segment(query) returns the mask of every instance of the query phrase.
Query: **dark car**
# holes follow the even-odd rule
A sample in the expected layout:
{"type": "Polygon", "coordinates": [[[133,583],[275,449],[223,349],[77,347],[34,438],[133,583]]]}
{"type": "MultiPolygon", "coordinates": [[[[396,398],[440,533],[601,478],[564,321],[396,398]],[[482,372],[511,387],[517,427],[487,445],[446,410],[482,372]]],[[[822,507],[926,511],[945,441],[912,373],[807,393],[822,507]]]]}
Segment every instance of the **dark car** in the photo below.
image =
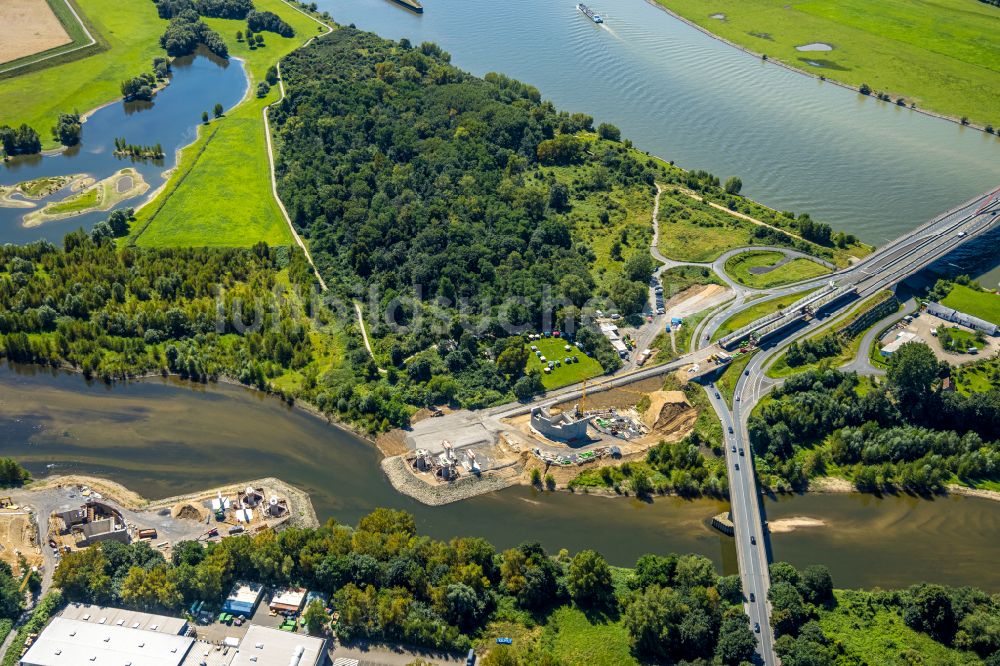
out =
{"type": "Polygon", "coordinates": [[[760,633],[760,627],[759,623],[755,623],[754,629],[755,633],[760,633]]]}
{"type": "Polygon", "coordinates": [[[719,392],[715,392],[715,395],[716,399],[721,399],[719,392]]]}
{"type": "Polygon", "coordinates": [[[751,535],[750,537],[750,541],[752,545],[756,545],[756,541],[755,536],[751,535]]]}
{"type": "Polygon", "coordinates": [[[755,596],[753,592],[751,592],[749,597],[750,601],[751,602],[755,602],[755,596]]]}
{"type": "Polygon", "coordinates": [[[476,655],[474,649],[470,649],[468,653],[466,662],[466,666],[474,666],[476,662],[476,655]]]}
{"type": "Polygon", "coordinates": [[[749,376],[750,375],[750,371],[749,370],[745,370],[744,373],[745,376],[749,376]]]}
{"type": "Polygon", "coordinates": [[[739,450],[739,454],[740,456],[744,456],[745,455],[744,450],[745,449],[741,447],[739,450]]]}
{"type": "Polygon", "coordinates": [[[739,465],[737,462],[735,465],[735,470],[738,471],[740,470],[739,465]]]}
{"type": "Polygon", "coordinates": [[[729,434],[734,434],[734,431],[732,426],[729,426],[728,429],[729,434]]]}
{"type": "Polygon", "coordinates": [[[732,452],[735,453],[736,453],[736,448],[734,444],[731,449],[732,452]]]}

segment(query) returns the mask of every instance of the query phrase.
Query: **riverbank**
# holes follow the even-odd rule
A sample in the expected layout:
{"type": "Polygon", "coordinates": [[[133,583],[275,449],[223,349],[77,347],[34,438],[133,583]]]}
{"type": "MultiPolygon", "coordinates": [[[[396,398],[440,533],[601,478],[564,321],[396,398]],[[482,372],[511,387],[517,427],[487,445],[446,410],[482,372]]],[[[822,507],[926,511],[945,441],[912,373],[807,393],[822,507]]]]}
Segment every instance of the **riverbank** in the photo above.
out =
{"type": "MultiPolygon", "coordinates": [[[[857,489],[853,483],[841,477],[821,477],[810,480],[807,492],[820,494],[825,493],[841,494],[846,493],[856,493],[873,496],[890,495],[910,495],[923,498],[922,496],[906,492],[902,490],[880,493],[863,492],[857,489]]],[[[955,495],[989,500],[993,502],[1000,502],[1000,492],[986,489],[980,489],[954,484],[948,484],[944,496],[955,495]]]]}
{"type": "MultiPolygon", "coordinates": [[[[662,3],[662,0],[646,0],[652,5],[691,27],[717,40],[754,57],[818,81],[827,82],[844,89],[860,94],[859,89],[862,82],[853,84],[832,78],[822,73],[816,73],[791,64],[780,56],[776,58],[771,54],[764,53],[737,42],[681,14],[662,3]]],[[[845,29],[854,37],[860,39],[861,44],[853,44],[852,55],[857,59],[859,51],[865,53],[866,57],[873,55],[884,60],[894,58],[898,61],[901,57],[894,47],[890,52],[870,47],[883,45],[877,40],[864,41],[869,37],[865,30],[855,30],[855,26],[841,25],[823,14],[823,10],[819,9],[815,14],[797,13],[798,18],[806,17],[818,24],[805,26],[781,26],[787,30],[806,31],[812,38],[821,37],[826,41],[837,42],[836,50],[844,46],[841,39],[830,36],[828,32],[838,29],[845,29]]],[[[990,125],[990,113],[982,109],[959,113],[948,113],[919,107],[904,103],[903,108],[931,117],[947,121],[985,133],[990,125]],[[966,115],[978,116],[975,123],[969,121],[966,115]]],[[[754,12],[756,18],[760,18],[765,10],[764,7],[736,7],[719,15],[723,18],[707,15],[716,25],[723,26],[733,20],[733,15],[740,10],[754,12]]],[[[969,80],[968,70],[987,69],[969,62],[961,62],[949,78],[972,87],[978,85],[969,80]]],[[[897,67],[894,72],[888,60],[885,69],[872,73],[868,83],[872,84],[872,98],[877,100],[874,93],[883,86],[875,84],[888,73],[895,76],[911,76],[908,72],[901,73],[897,67]]],[[[851,61],[848,66],[819,59],[815,59],[808,63],[818,67],[828,67],[833,77],[837,72],[848,71],[853,72],[859,69],[858,63],[851,61]]],[[[778,49],[786,46],[775,41],[772,34],[748,30],[736,33],[734,27],[734,34],[747,34],[752,37],[765,40],[771,45],[778,49]]],[[[884,100],[886,104],[894,105],[896,100],[917,94],[912,90],[907,92],[896,90],[888,93],[892,100],[884,100]]],[[[895,47],[903,46],[910,49],[916,48],[912,43],[919,42],[920,37],[910,42],[897,35],[903,41],[895,42],[895,47]]],[[[774,14],[774,18],[782,18],[784,13],[794,9],[793,5],[783,5],[783,12],[774,14]]],[[[926,68],[935,69],[928,63],[919,63],[926,68]]],[[[950,97],[957,98],[962,96],[955,91],[950,97]]],[[[804,36],[798,43],[803,44],[807,40],[804,36]]],[[[896,27],[896,21],[886,21],[896,27]]],[[[986,83],[980,82],[987,89],[991,88],[986,83]]],[[[800,55],[806,51],[796,49],[800,55]]],[[[850,13],[852,9],[845,9],[845,13],[850,13]]],[[[766,8],[777,10],[778,6],[766,8]]],[[[697,10],[701,9],[702,5],[697,5],[697,10]]],[[[884,41],[888,42],[890,38],[886,37],[884,41]]],[[[691,12],[697,11],[692,7],[691,12]]],[[[925,51],[920,49],[921,54],[925,51]]]]}

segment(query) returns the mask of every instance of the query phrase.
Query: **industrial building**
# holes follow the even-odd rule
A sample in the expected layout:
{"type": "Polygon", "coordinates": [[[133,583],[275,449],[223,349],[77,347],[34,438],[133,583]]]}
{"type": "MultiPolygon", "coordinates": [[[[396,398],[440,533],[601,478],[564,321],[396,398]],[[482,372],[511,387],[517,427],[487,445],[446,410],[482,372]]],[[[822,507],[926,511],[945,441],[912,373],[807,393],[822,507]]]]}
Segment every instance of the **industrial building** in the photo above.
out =
{"type": "Polygon", "coordinates": [[[237,581],[234,585],[229,595],[221,607],[221,612],[230,614],[237,616],[251,617],[255,611],[259,603],[263,593],[263,586],[259,584],[237,581]]]}
{"type": "Polygon", "coordinates": [[[97,614],[83,610],[78,619],[61,615],[54,618],[34,641],[28,651],[19,661],[20,666],[77,666],[90,663],[95,666],[182,666],[195,640],[188,636],[152,628],[154,626],[173,627],[180,621],[186,633],[187,623],[176,618],[94,607],[97,614]]]}
{"type": "Polygon", "coordinates": [[[305,588],[284,588],[276,590],[269,604],[270,611],[281,613],[298,613],[301,609],[304,603],[307,592],[305,588]]]}
{"type": "Polygon", "coordinates": [[[895,338],[882,347],[880,351],[881,355],[885,357],[891,356],[893,354],[903,345],[910,342],[924,342],[917,335],[911,332],[902,331],[898,333],[895,338]]]}
{"type": "Polygon", "coordinates": [[[317,666],[325,662],[326,639],[295,633],[291,633],[257,625],[251,625],[241,643],[230,666],[317,666]]]}
{"type": "Polygon", "coordinates": [[[977,318],[936,302],[931,302],[927,304],[926,310],[930,314],[950,322],[965,326],[971,329],[981,331],[986,334],[993,336],[1000,334],[1000,327],[993,323],[982,319],[977,318]]]}
{"type": "Polygon", "coordinates": [[[576,441],[588,438],[587,430],[590,418],[579,414],[578,409],[573,412],[564,412],[557,415],[551,415],[548,409],[544,407],[534,407],[531,411],[531,425],[536,431],[549,438],[561,441],[576,441]]]}

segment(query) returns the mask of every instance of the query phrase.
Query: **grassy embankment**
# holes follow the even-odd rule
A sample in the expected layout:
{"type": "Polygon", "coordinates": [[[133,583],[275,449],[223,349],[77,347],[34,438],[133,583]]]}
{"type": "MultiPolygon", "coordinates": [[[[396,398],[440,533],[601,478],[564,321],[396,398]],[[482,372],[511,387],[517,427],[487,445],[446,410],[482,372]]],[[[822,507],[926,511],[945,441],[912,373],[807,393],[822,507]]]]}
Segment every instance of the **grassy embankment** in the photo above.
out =
{"type": "Polygon", "coordinates": [[[942,301],[943,305],[991,322],[995,324],[1000,324],[1000,295],[992,292],[979,290],[960,284],[954,284],[947,296],[942,301]]]}
{"type": "Polygon", "coordinates": [[[778,311],[813,293],[816,289],[796,293],[757,302],[745,309],[735,314],[721,324],[711,339],[717,340],[760,318],[778,311]]]}
{"type": "Polygon", "coordinates": [[[716,382],[720,394],[730,407],[732,407],[736,386],[744,370],[755,353],[748,353],[733,361],[723,370],[721,375],[716,382]]]}
{"type": "Polygon", "coordinates": [[[258,10],[275,12],[296,29],[295,37],[285,38],[273,33],[264,33],[266,47],[250,50],[246,43],[235,41],[236,30],[246,30],[245,22],[222,19],[203,19],[226,40],[231,56],[243,59],[250,79],[248,96],[223,117],[199,128],[197,141],[183,150],[177,167],[165,186],[151,202],[138,211],[129,242],[142,246],[162,247],[179,246],[248,246],[260,241],[273,245],[291,244],[292,236],[272,194],[262,109],[281,97],[276,84],[264,98],[257,98],[256,91],[268,68],[319,32],[319,24],[280,0],[255,0],[258,10]]]}
{"type": "Polygon", "coordinates": [[[603,370],[598,361],[586,355],[583,351],[572,345],[570,351],[565,350],[566,342],[560,338],[543,338],[543,339],[532,342],[547,359],[544,365],[534,353],[530,354],[525,367],[525,372],[535,369],[542,373],[542,382],[547,391],[576,383],[604,374],[603,370]],[[561,367],[552,368],[551,374],[545,374],[543,368],[547,366],[547,361],[557,361],[561,362],[561,367]],[[565,364],[564,359],[568,356],[575,356],[579,359],[578,363],[565,364]]]}
{"type": "Polygon", "coordinates": [[[45,0],[57,18],[71,41],[68,43],[2,63],[0,76],[0,80],[22,75],[66,62],[82,58],[108,47],[107,43],[95,29],[74,0],[45,0]],[[80,21],[86,22],[87,28],[94,37],[94,43],[91,44],[80,21]],[[71,2],[80,18],[79,22],[66,3],[71,2]],[[90,48],[85,48],[89,44],[90,48]]]}
{"type": "MultiPolygon", "coordinates": [[[[836,368],[848,362],[858,355],[863,336],[879,322],[875,322],[841,346],[841,350],[836,356],[820,359],[813,363],[807,363],[796,367],[788,366],[786,358],[786,353],[782,353],[768,368],[766,373],[769,377],[778,378],[785,377],[815,369],[821,366],[836,368]]],[[[881,293],[873,295],[850,310],[844,315],[836,319],[831,327],[826,327],[821,331],[805,339],[813,342],[827,335],[841,324],[847,322],[852,318],[871,307],[884,297],[881,293]]]]}
{"type": "Polygon", "coordinates": [[[725,264],[725,270],[728,275],[741,284],[758,289],[766,289],[821,276],[831,272],[828,268],[816,262],[802,258],[795,258],[769,271],[761,273],[755,273],[750,270],[772,266],[785,258],[782,253],[770,251],[750,251],[729,258],[725,264]]]}
{"type": "Polygon", "coordinates": [[[681,187],[667,187],[661,194],[658,224],[660,233],[657,247],[664,256],[678,261],[711,262],[727,251],[753,245],[776,245],[779,238],[755,238],[755,233],[768,226],[787,234],[782,245],[790,245],[797,241],[803,245],[799,248],[842,267],[848,266],[851,258],[864,256],[872,251],[868,245],[856,244],[842,249],[822,246],[798,239],[795,218],[748,199],[738,197],[735,201],[735,210],[721,209],[710,204],[721,202],[700,200],[693,197],[681,187]],[[739,215],[749,216],[761,224],[756,223],[739,215]]]}
{"type": "Polygon", "coordinates": [[[25,122],[39,133],[45,150],[59,146],[51,132],[59,113],[78,111],[83,114],[120,96],[120,84],[123,79],[151,70],[152,58],[165,55],[158,41],[168,22],[158,18],[155,5],[147,0],[134,2],[124,11],[121,3],[114,0],[85,0],[80,8],[82,14],[92,27],[96,38],[106,41],[108,49],[82,58],[4,79],[0,87],[0,124],[15,126],[25,122]]]}
{"type": "Polygon", "coordinates": [[[1000,12],[996,6],[970,0],[929,0],[917,3],[907,0],[887,0],[876,3],[857,0],[739,0],[657,0],[665,7],[715,34],[748,49],[814,74],[857,88],[865,82],[875,91],[886,91],[895,99],[901,96],[921,107],[957,118],[967,116],[977,123],[1000,125],[1000,98],[994,92],[1000,88],[1000,41],[994,37],[1000,32],[1000,12]],[[796,47],[818,42],[834,46],[832,51],[798,51],[796,47]],[[710,18],[718,13],[726,15],[724,20],[710,18]]]}

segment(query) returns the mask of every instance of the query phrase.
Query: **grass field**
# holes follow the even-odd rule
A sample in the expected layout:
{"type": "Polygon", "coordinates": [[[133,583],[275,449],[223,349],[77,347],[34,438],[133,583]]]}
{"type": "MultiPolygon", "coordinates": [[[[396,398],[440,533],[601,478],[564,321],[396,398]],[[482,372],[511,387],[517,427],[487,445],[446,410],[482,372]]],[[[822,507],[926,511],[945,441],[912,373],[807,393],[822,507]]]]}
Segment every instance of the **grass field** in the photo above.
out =
{"type": "Polygon", "coordinates": [[[819,614],[819,623],[824,632],[834,644],[842,647],[845,663],[864,663],[888,666],[919,664],[963,665],[982,664],[981,660],[973,653],[950,648],[935,641],[929,636],[909,628],[898,613],[871,602],[872,594],[865,591],[835,590],[837,605],[831,610],[822,609],[819,614]]]}
{"type": "Polygon", "coordinates": [[[984,291],[979,291],[963,285],[955,284],[947,297],[943,299],[942,304],[968,314],[991,322],[1000,325],[1000,294],[984,291]]]}
{"type": "Polygon", "coordinates": [[[130,241],[140,246],[247,246],[262,241],[272,245],[291,244],[292,236],[272,194],[262,109],[281,96],[277,85],[263,98],[257,98],[255,92],[267,69],[318,32],[319,24],[279,0],[256,0],[257,9],[277,13],[297,31],[293,38],[284,38],[272,33],[266,33],[266,46],[251,51],[244,42],[235,42],[235,31],[246,28],[243,22],[220,19],[204,20],[226,40],[231,56],[244,59],[251,81],[248,97],[221,119],[200,127],[198,139],[183,150],[177,168],[159,195],[138,212],[130,241]]]}
{"type": "Polygon", "coordinates": [[[547,360],[544,365],[535,354],[531,353],[525,367],[526,371],[537,369],[542,372],[542,382],[547,391],[579,382],[603,374],[603,370],[599,363],[574,346],[571,351],[565,351],[564,347],[567,343],[563,339],[549,338],[544,338],[533,343],[547,360]],[[558,360],[562,363],[561,367],[553,368],[551,374],[545,374],[543,368],[547,366],[547,362],[558,360]],[[567,364],[561,361],[567,356],[575,356],[579,359],[578,363],[567,364]]]}
{"type": "Polygon", "coordinates": [[[989,358],[970,364],[963,365],[952,370],[952,377],[955,381],[957,390],[965,394],[985,392],[995,388],[1000,388],[1000,357],[989,358]]]}
{"type": "Polygon", "coordinates": [[[771,314],[796,302],[817,290],[813,289],[798,293],[760,301],[727,319],[719,328],[713,336],[712,341],[717,340],[764,316],[771,314]]]}
{"type": "Polygon", "coordinates": [[[829,269],[818,263],[807,259],[796,258],[768,272],[756,274],[749,269],[771,266],[784,258],[783,254],[771,251],[752,251],[733,256],[725,262],[725,272],[735,280],[746,286],[763,289],[779,286],[821,276],[830,273],[829,269]]]}
{"type": "Polygon", "coordinates": [[[631,655],[629,633],[619,619],[596,618],[592,619],[576,608],[562,607],[553,612],[549,617],[541,637],[542,644],[557,658],[559,663],[572,664],[614,664],[623,666],[640,663],[631,655]]]}
{"type": "Polygon", "coordinates": [[[120,81],[150,70],[153,57],[164,55],[158,40],[168,22],[158,18],[155,4],[147,1],[137,1],[129,4],[127,12],[116,0],[80,0],[79,7],[100,38],[106,41],[109,49],[74,61],[4,79],[0,83],[0,125],[16,126],[25,122],[38,132],[46,149],[56,147],[51,131],[59,113],[77,111],[85,113],[120,96],[120,81]]]}
{"type": "Polygon", "coordinates": [[[683,194],[674,194],[663,191],[660,198],[658,247],[661,253],[668,258],[680,261],[711,262],[727,250],[750,245],[752,224],[734,217],[688,197],[683,194]]]}
{"type": "Polygon", "coordinates": [[[752,51],[857,88],[865,82],[873,89],[916,102],[917,106],[956,117],[967,116],[978,123],[1000,125],[1000,40],[1000,8],[972,0],[791,0],[658,0],[663,6],[710,31],[752,51]],[[832,51],[798,51],[795,47],[818,42],[834,46],[832,51]],[[724,20],[710,18],[716,14],[725,14],[724,20]]]}

